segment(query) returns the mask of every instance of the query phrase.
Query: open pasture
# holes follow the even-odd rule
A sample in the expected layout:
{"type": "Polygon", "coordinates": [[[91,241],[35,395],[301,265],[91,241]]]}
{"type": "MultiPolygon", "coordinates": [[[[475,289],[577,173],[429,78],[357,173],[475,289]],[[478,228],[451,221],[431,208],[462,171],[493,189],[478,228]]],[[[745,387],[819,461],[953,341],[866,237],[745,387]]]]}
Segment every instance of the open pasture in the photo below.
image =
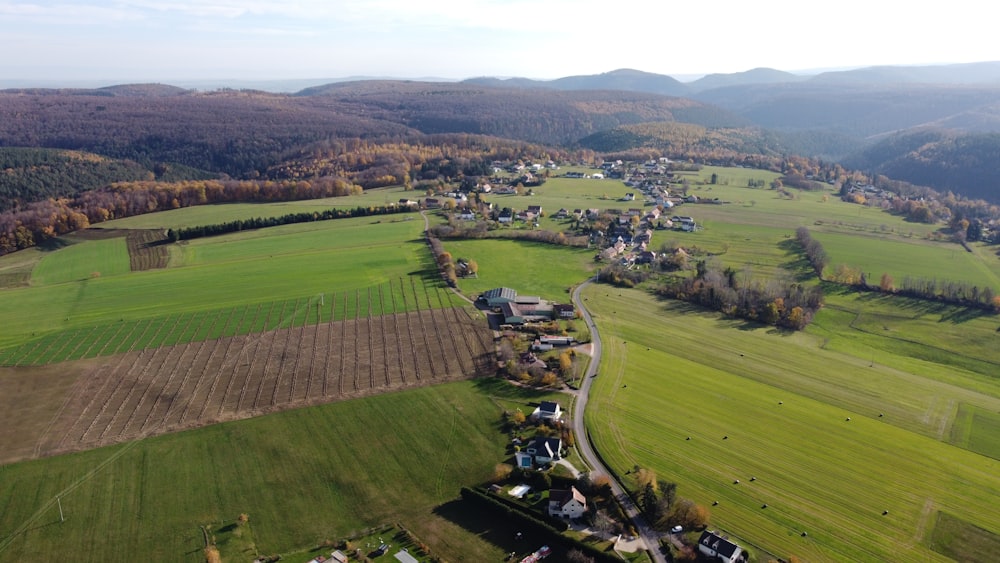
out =
{"type": "Polygon", "coordinates": [[[222,309],[182,312],[176,314],[113,322],[51,332],[20,345],[0,350],[0,366],[36,366],[167,346],[183,345],[200,341],[317,324],[328,322],[414,311],[424,308],[439,308],[450,307],[458,303],[458,298],[412,276],[353,291],[325,292],[307,297],[243,305],[222,309]]]}
{"type": "MultiPolygon", "coordinates": [[[[249,305],[318,297],[323,293],[366,290],[410,274],[437,278],[421,236],[423,221],[380,222],[369,217],[283,226],[202,239],[169,246],[171,267],[55,284],[5,290],[0,305],[0,318],[5,319],[5,330],[0,336],[0,351],[36,342],[48,336],[64,341],[62,333],[85,330],[95,332],[105,327],[179,315],[235,310],[249,305]]],[[[106,241],[87,241],[45,254],[55,270],[63,257],[75,263],[74,255],[63,252],[106,241]]],[[[1,266],[11,256],[0,258],[1,266]]]]}
{"type": "Polygon", "coordinates": [[[497,426],[501,410],[490,397],[521,391],[481,380],[448,383],[287,411],[92,450],[3,466],[0,492],[0,562],[61,560],[69,553],[81,561],[123,562],[135,560],[136,554],[153,561],[204,561],[201,524],[232,520],[241,513],[249,514],[258,551],[263,555],[291,552],[329,540],[339,541],[371,526],[400,521],[445,560],[500,561],[503,550],[439,507],[457,497],[459,487],[487,480],[507,441],[497,426]],[[60,522],[55,496],[60,496],[66,522],[60,522]]]}
{"type": "MultiPolygon", "coordinates": [[[[9,443],[3,462],[26,455],[25,448],[33,442],[32,456],[45,455],[103,445],[210,423],[257,415],[264,412],[492,373],[494,366],[491,336],[483,321],[458,308],[443,307],[442,290],[421,294],[410,292],[407,296],[415,310],[406,313],[390,314],[354,306],[354,318],[334,322],[288,325],[270,329],[272,323],[249,322],[249,333],[176,345],[152,345],[143,349],[131,349],[97,362],[60,364],[66,374],[76,374],[76,383],[61,397],[22,395],[19,400],[26,405],[42,399],[53,414],[46,425],[19,428],[20,449],[9,443]]],[[[250,315],[260,319],[285,312],[258,309],[227,318],[226,324],[250,315]]],[[[339,301],[332,298],[324,305],[330,318],[339,301]]],[[[18,420],[6,420],[4,427],[19,427],[18,420]]],[[[0,378],[0,389],[17,378],[0,378]]],[[[4,389],[4,395],[14,395],[18,389],[4,389]]],[[[356,299],[357,295],[343,296],[344,301],[356,299]]],[[[171,325],[163,323],[155,331],[171,325]]]]}
{"type": "Polygon", "coordinates": [[[571,299],[567,290],[587,278],[596,250],[564,247],[532,242],[496,239],[480,239],[476,240],[443,240],[445,248],[455,259],[462,258],[476,261],[479,266],[478,276],[474,278],[462,278],[457,281],[462,293],[474,300],[481,292],[498,287],[509,287],[524,295],[536,295],[549,300],[567,304],[571,299]]]}
{"type": "Polygon", "coordinates": [[[988,412],[1000,412],[1000,382],[986,380],[979,374],[924,360],[917,362],[885,352],[876,361],[826,345],[853,331],[845,323],[793,334],[730,319],[678,302],[661,302],[641,291],[592,286],[585,293],[602,335],[605,351],[586,422],[602,455],[620,475],[637,465],[654,469],[659,478],[679,483],[679,494],[710,508],[713,525],[759,553],[785,558],[794,555],[809,561],[945,560],[928,547],[937,511],[955,515],[993,533],[1000,533],[1000,508],[995,499],[1000,486],[1000,461],[949,444],[959,405],[971,405],[988,412]],[[912,371],[903,369],[909,361],[919,365],[912,371]]]}
{"type": "Polygon", "coordinates": [[[405,190],[400,186],[367,190],[359,195],[284,202],[262,203],[233,203],[204,205],[168,210],[109,221],[94,226],[100,229],[173,229],[190,227],[263,217],[277,217],[292,214],[318,212],[335,208],[378,207],[394,203],[403,198],[416,199],[424,194],[405,190]]]}

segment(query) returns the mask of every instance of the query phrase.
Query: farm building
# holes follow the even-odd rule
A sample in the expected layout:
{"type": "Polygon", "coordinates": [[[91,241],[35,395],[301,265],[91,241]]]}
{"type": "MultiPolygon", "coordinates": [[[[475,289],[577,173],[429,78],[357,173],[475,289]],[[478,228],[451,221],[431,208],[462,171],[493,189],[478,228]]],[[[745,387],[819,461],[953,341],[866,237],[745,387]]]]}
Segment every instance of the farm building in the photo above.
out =
{"type": "Polygon", "coordinates": [[[554,315],[556,318],[567,319],[571,319],[575,317],[575,309],[573,305],[569,304],[554,304],[553,307],[554,315]]]}
{"type": "Polygon", "coordinates": [[[489,290],[480,295],[479,299],[491,307],[495,307],[499,306],[503,303],[510,303],[515,301],[517,297],[516,291],[510,288],[501,287],[489,290]]]}
{"type": "Polygon", "coordinates": [[[722,537],[715,532],[706,530],[702,534],[698,542],[698,548],[701,553],[710,558],[716,558],[724,563],[734,563],[746,561],[746,554],[741,547],[725,538],[722,537]]]}
{"type": "Polygon", "coordinates": [[[573,519],[580,518],[587,511],[587,505],[585,496],[581,493],[573,485],[569,490],[551,489],[549,495],[549,502],[548,511],[551,516],[555,516],[573,519]]]}
{"type": "Polygon", "coordinates": [[[543,343],[537,339],[532,343],[531,350],[534,351],[548,351],[554,349],[552,344],[543,343]]]}
{"type": "Polygon", "coordinates": [[[540,335],[538,339],[539,343],[555,346],[568,346],[573,344],[576,342],[574,338],[567,336],[556,336],[540,335]]]}
{"type": "Polygon", "coordinates": [[[532,419],[541,420],[559,420],[561,417],[563,412],[560,405],[558,403],[550,401],[542,401],[540,405],[533,412],[531,416],[532,419]]]}

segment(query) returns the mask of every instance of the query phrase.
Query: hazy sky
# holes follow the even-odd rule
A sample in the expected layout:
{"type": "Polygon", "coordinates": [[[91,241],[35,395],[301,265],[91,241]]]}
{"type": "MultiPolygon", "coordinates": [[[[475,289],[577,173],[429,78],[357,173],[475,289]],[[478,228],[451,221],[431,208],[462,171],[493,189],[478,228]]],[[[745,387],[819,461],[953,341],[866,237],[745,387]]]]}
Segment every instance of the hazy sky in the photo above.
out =
{"type": "Polygon", "coordinates": [[[1000,60],[1000,41],[996,41],[991,7],[971,0],[909,4],[876,0],[827,2],[719,0],[685,2],[622,0],[311,0],[289,1],[233,0],[0,0],[0,79],[45,80],[159,81],[205,79],[242,79],[247,80],[365,76],[465,78],[475,76],[519,76],[549,78],[627,68],[677,76],[770,67],[788,71],[893,64],[927,64],[1000,60]]]}

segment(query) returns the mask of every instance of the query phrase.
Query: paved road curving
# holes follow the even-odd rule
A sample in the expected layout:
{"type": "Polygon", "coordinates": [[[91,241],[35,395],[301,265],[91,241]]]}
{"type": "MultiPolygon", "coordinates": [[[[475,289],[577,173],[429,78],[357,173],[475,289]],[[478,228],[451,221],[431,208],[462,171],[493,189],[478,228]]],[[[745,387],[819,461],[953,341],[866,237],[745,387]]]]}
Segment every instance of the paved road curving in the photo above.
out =
{"type": "Polygon", "coordinates": [[[603,463],[590,442],[584,422],[584,415],[592,382],[597,373],[602,351],[602,344],[600,336],[589,312],[580,299],[581,290],[594,281],[596,277],[588,280],[577,286],[572,295],[574,306],[581,312],[592,339],[592,358],[584,377],[574,407],[572,417],[572,425],[578,451],[585,462],[591,469],[591,477],[605,475],[609,477],[612,490],[643,540],[653,561],[660,563],[666,563],[667,559],[659,548],[659,533],[648,526],[632,499],[627,495],[623,486],[603,463]]]}

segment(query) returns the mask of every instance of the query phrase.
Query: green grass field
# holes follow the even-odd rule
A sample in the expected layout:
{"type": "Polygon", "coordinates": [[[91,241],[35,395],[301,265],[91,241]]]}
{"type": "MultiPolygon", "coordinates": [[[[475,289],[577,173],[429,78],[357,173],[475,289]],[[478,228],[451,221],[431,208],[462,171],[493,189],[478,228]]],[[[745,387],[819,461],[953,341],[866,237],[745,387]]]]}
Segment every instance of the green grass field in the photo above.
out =
{"type": "Polygon", "coordinates": [[[122,275],[80,276],[88,261],[115,255],[107,249],[124,243],[123,239],[81,242],[46,254],[35,269],[41,269],[40,279],[57,279],[60,275],[76,281],[5,290],[0,306],[0,318],[7,320],[0,342],[0,350],[22,345],[50,334],[84,330],[121,322],[135,322],[174,315],[228,311],[252,305],[314,298],[324,294],[355,292],[411,276],[439,283],[421,236],[423,221],[393,217],[361,218],[299,224],[201,239],[172,246],[171,267],[122,275]]]}
{"type": "Polygon", "coordinates": [[[279,413],[85,452],[1,467],[0,561],[55,560],[70,552],[83,561],[131,561],[139,553],[150,560],[203,560],[201,524],[232,521],[241,513],[249,514],[260,554],[295,552],[328,539],[338,541],[370,527],[398,521],[434,548],[435,554],[450,560],[499,560],[504,550],[511,549],[510,538],[500,544],[476,539],[481,530],[466,529],[465,514],[453,502],[461,486],[483,482],[503,457],[507,437],[500,431],[501,404],[527,406],[546,395],[489,381],[449,384],[279,413]],[[59,495],[67,521],[60,523],[55,497],[59,495]]]}
{"type": "Polygon", "coordinates": [[[533,242],[487,239],[458,241],[453,239],[444,241],[445,248],[455,259],[464,258],[476,261],[479,266],[478,278],[459,279],[458,285],[462,292],[471,299],[475,299],[481,292],[498,287],[509,287],[524,295],[536,295],[546,299],[565,303],[569,301],[567,289],[578,284],[590,275],[595,250],[562,247],[533,242]]]}
{"type": "MultiPolygon", "coordinates": [[[[620,474],[637,464],[655,469],[659,477],[680,483],[679,494],[711,507],[713,524],[752,549],[785,558],[792,554],[809,561],[941,560],[926,546],[936,509],[956,514],[987,530],[1000,531],[1000,511],[994,492],[1000,488],[1000,462],[948,444],[948,430],[960,402],[995,412],[1000,409],[998,382],[986,382],[976,373],[966,373],[956,382],[952,367],[923,362],[923,373],[904,371],[882,356],[877,363],[827,346],[832,328],[793,334],[726,319],[679,302],[659,302],[640,290],[620,290],[597,286],[586,290],[606,347],[587,423],[602,454],[620,474]],[[989,387],[990,394],[961,386],[965,380],[989,387]]],[[[851,332],[840,323],[836,330],[851,332]]]]}
{"type": "Polygon", "coordinates": [[[92,278],[121,275],[130,272],[129,257],[125,237],[110,239],[78,242],[54,252],[47,253],[32,271],[31,284],[36,285],[49,285],[68,282],[78,282],[92,278]]]}

